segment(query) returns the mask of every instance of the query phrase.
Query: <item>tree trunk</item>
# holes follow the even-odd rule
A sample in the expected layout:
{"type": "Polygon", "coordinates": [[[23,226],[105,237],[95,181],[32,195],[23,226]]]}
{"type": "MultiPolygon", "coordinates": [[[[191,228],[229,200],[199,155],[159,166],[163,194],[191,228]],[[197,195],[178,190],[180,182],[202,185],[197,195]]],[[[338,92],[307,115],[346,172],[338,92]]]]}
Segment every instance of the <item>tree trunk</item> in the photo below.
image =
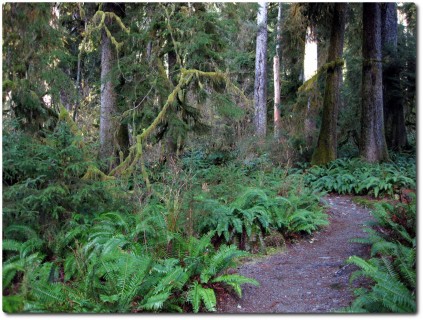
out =
{"type": "Polygon", "coordinates": [[[281,52],[280,48],[281,40],[281,34],[282,12],[282,4],[283,3],[279,2],[278,7],[277,27],[276,42],[276,53],[274,57],[273,71],[274,73],[274,138],[277,139],[280,137],[280,102],[281,104],[280,97],[280,58],[281,52]]]}
{"type": "Polygon", "coordinates": [[[277,139],[280,137],[280,72],[279,74],[280,68],[280,60],[279,56],[275,55],[274,58],[273,70],[274,72],[274,138],[277,139]]]}
{"type": "Polygon", "coordinates": [[[312,159],[312,164],[325,164],[336,159],[337,155],[337,124],[340,101],[340,90],[342,74],[342,64],[338,61],[342,58],[344,38],[345,22],[347,7],[347,3],[336,3],[332,24],[328,58],[328,63],[333,63],[333,67],[329,67],[327,70],[323,108],[322,123],[317,146],[313,154],[312,159]]]}
{"type": "Polygon", "coordinates": [[[380,3],[363,3],[363,42],[362,51],[363,55],[362,92],[362,111],[361,126],[360,149],[360,156],[368,162],[377,162],[389,160],[384,131],[383,102],[382,76],[381,27],[381,7],[380,3]]]}
{"type": "Polygon", "coordinates": [[[116,94],[113,82],[111,78],[111,73],[115,59],[112,44],[105,31],[102,29],[101,42],[101,94],[100,98],[101,102],[100,117],[100,159],[106,160],[114,156],[114,145],[113,140],[115,125],[113,119],[116,112],[116,94]]]}
{"type": "MultiPolygon", "coordinates": [[[[116,118],[118,113],[117,108],[116,90],[112,71],[117,58],[117,53],[116,49],[103,28],[101,35],[101,89],[100,98],[101,102],[100,117],[100,151],[99,155],[100,159],[107,162],[110,170],[115,165],[118,158],[118,152],[127,149],[127,145],[119,145],[129,143],[127,130],[127,126],[122,127],[116,118]]],[[[119,16],[123,16],[125,4],[104,3],[103,10],[107,12],[113,12],[119,16]]],[[[113,31],[112,24],[114,22],[106,17],[106,23],[109,29],[113,31]]]]}
{"type": "Polygon", "coordinates": [[[386,141],[389,148],[397,151],[403,149],[407,144],[407,140],[405,124],[405,119],[403,107],[402,95],[400,87],[400,65],[398,60],[397,37],[397,7],[396,3],[384,3],[381,8],[382,24],[382,35],[383,57],[384,64],[383,67],[383,92],[385,129],[386,141]]]}
{"type": "Polygon", "coordinates": [[[255,111],[254,116],[255,133],[258,137],[263,138],[266,136],[267,119],[267,111],[266,102],[267,98],[266,81],[267,78],[266,73],[267,51],[267,2],[260,2],[260,5],[257,17],[258,30],[257,32],[256,51],[255,74],[254,97],[254,107],[255,111]]]}

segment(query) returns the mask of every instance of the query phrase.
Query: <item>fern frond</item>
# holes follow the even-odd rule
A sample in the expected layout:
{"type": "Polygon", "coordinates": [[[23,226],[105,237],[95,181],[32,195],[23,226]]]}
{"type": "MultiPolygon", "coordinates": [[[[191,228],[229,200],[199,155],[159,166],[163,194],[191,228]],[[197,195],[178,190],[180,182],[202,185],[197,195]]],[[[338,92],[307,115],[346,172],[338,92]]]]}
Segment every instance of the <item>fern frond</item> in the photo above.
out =
{"type": "Polygon", "coordinates": [[[194,313],[198,313],[201,305],[202,300],[208,311],[215,311],[216,301],[216,297],[213,289],[206,288],[202,287],[199,283],[195,281],[191,287],[187,294],[187,301],[191,303],[194,313]]]}
{"type": "Polygon", "coordinates": [[[235,265],[234,259],[241,257],[249,256],[250,254],[244,251],[238,250],[235,245],[228,246],[226,245],[222,245],[217,252],[213,254],[211,258],[207,259],[207,263],[205,268],[201,271],[200,278],[202,283],[207,283],[211,278],[219,273],[224,270],[235,265]]]}
{"type": "Polygon", "coordinates": [[[192,285],[190,289],[187,294],[187,301],[190,302],[193,308],[194,313],[198,313],[199,311],[201,300],[201,296],[199,291],[202,289],[201,285],[197,282],[195,281],[192,285]]]}
{"type": "Polygon", "coordinates": [[[140,310],[146,310],[150,311],[152,310],[157,311],[161,309],[162,309],[163,305],[169,298],[171,294],[171,292],[162,292],[153,295],[144,300],[139,304],[137,309],[140,310]]]}
{"type": "Polygon", "coordinates": [[[251,284],[257,286],[259,286],[259,282],[257,280],[250,278],[237,274],[226,274],[218,277],[212,280],[213,283],[219,283],[219,282],[227,284],[231,286],[240,298],[241,296],[242,298],[242,292],[241,285],[246,283],[251,284]]]}
{"type": "Polygon", "coordinates": [[[23,243],[15,240],[9,239],[3,239],[2,244],[3,251],[11,251],[20,252],[22,247],[23,243]]]}

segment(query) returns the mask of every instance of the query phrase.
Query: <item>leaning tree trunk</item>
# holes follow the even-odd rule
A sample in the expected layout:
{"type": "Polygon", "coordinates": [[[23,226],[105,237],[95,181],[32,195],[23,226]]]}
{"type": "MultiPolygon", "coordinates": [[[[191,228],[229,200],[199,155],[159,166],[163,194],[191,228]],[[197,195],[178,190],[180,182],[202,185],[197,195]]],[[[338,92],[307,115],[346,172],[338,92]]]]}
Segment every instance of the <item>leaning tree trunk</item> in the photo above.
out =
{"type": "Polygon", "coordinates": [[[407,144],[407,140],[405,124],[405,119],[403,107],[402,94],[400,87],[400,65],[398,59],[397,36],[397,8],[396,3],[384,3],[381,8],[382,26],[382,35],[383,57],[384,64],[383,67],[383,93],[385,130],[386,140],[388,147],[393,150],[402,150],[407,144]]]}
{"type": "Polygon", "coordinates": [[[281,47],[280,49],[281,41],[281,34],[282,12],[282,4],[283,3],[279,2],[278,7],[277,27],[276,42],[276,53],[274,57],[273,71],[274,73],[274,138],[277,139],[280,137],[280,109],[281,105],[280,96],[281,95],[280,88],[280,67],[281,47]]]}
{"type": "Polygon", "coordinates": [[[368,162],[377,162],[384,161],[389,159],[386,143],[384,129],[383,102],[382,75],[381,30],[381,7],[380,3],[363,3],[363,41],[362,52],[363,56],[362,79],[362,109],[361,126],[360,149],[360,156],[368,162]]]}
{"type": "Polygon", "coordinates": [[[258,137],[262,138],[266,137],[267,116],[267,111],[266,102],[267,98],[266,81],[267,43],[267,2],[261,2],[257,17],[258,30],[257,32],[256,51],[255,74],[254,97],[254,111],[255,109],[254,117],[255,133],[258,137]]]}
{"type": "Polygon", "coordinates": [[[342,58],[344,38],[345,22],[347,7],[347,3],[336,3],[332,24],[328,58],[328,64],[329,66],[327,70],[325,90],[323,105],[322,123],[317,146],[312,157],[312,163],[318,165],[327,163],[336,159],[337,155],[337,126],[338,114],[340,103],[340,90],[342,74],[342,58]]]}

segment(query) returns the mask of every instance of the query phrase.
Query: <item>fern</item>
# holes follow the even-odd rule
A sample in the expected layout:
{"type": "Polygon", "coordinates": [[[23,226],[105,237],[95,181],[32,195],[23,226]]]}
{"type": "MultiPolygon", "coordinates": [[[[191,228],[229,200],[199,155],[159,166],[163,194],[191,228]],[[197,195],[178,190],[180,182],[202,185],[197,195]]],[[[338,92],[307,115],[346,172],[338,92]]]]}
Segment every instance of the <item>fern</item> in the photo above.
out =
{"type": "Polygon", "coordinates": [[[191,303],[194,312],[197,313],[199,312],[202,301],[205,306],[207,311],[216,311],[215,306],[216,308],[216,298],[213,290],[202,286],[198,282],[194,282],[191,287],[187,294],[187,301],[191,303]]]}
{"type": "Polygon", "coordinates": [[[250,255],[244,251],[239,250],[233,245],[230,246],[222,245],[216,253],[209,256],[205,258],[204,268],[201,270],[200,277],[202,283],[208,283],[213,276],[215,276],[227,268],[235,266],[235,262],[234,259],[250,255]]]}
{"type": "MultiPolygon", "coordinates": [[[[366,231],[369,236],[365,239],[358,239],[357,242],[371,244],[372,248],[371,252],[372,258],[367,261],[361,258],[354,256],[349,258],[347,261],[356,265],[361,269],[352,274],[350,281],[354,281],[358,277],[363,276],[372,280],[373,284],[371,288],[367,290],[362,289],[357,291],[357,297],[349,310],[353,311],[384,312],[392,312],[407,313],[416,312],[416,298],[415,294],[416,284],[416,253],[415,240],[402,225],[394,222],[387,210],[394,210],[393,206],[385,205],[377,205],[373,213],[378,223],[378,229],[367,228],[366,231]],[[379,233],[380,228],[390,231],[389,232],[379,233]]],[[[409,208],[410,214],[412,217],[414,210],[413,205],[409,208]]],[[[396,210],[402,210],[397,207],[396,210]]]]}
{"type": "Polygon", "coordinates": [[[211,281],[214,283],[223,283],[228,285],[232,287],[237,295],[241,298],[242,296],[242,292],[241,285],[246,283],[251,284],[257,286],[259,286],[259,282],[254,279],[249,278],[241,275],[235,274],[226,274],[218,277],[217,277],[211,281]]]}
{"type": "Polygon", "coordinates": [[[161,293],[150,296],[148,298],[144,299],[146,301],[144,301],[138,305],[137,310],[157,311],[162,309],[165,302],[169,299],[171,292],[166,292],[161,293]]]}
{"type": "Polygon", "coordinates": [[[404,187],[414,188],[416,179],[415,170],[405,170],[405,164],[399,165],[387,163],[381,164],[371,164],[364,162],[359,159],[338,159],[323,167],[314,167],[309,169],[305,175],[304,182],[313,189],[317,191],[336,192],[342,194],[370,194],[377,198],[382,194],[393,196],[396,191],[404,187]]]}

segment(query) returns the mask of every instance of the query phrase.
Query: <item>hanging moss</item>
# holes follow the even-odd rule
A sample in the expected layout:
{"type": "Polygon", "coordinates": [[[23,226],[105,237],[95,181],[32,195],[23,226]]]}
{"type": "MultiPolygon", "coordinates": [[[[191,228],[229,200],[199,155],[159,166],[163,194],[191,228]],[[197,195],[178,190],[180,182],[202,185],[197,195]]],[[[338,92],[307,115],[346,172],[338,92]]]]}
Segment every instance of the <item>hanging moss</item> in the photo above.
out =
{"type": "Polygon", "coordinates": [[[234,92],[239,93],[240,91],[229,79],[228,74],[220,72],[206,72],[194,69],[183,69],[181,71],[179,83],[169,95],[162,109],[152,123],[148,127],[143,129],[142,133],[136,136],[136,144],[129,149],[129,153],[125,160],[118,166],[110,172],[110,176],[128,175],[132,173],[137,163],[141,160],[141,170],[147,185],[149,185],[147,173],[143,167],[142,152],[142,144],[163,120],[169,107],[173,105],[182,89],[189,84],[193,77],[197,78],[204,77],[216,82],[222,82],[226,84],[226,88],[234,92]]]}
{"type": "Polygon", "coordinates": [[[107,175],[97,168],[96,166],[90,165],[82,178],[82,180],[87,180],[102,181],[106,181],[115,180],[115,177],[107,175]]]}
{"type": "Polygon", "coordinates": [[[120,17],[113,12],[106,12],[99,9],[95,14],[92,20],[95,25],[89,25],[84,37],[79,47],[80,53],[79,51],[78,57],[80,58],[86,47],[91,35],[95,32],[104,29],[107,36],[111,41],[115,48],[118,53],[123,44],[123,42],[118,42],[107,27],[105,22],[107,17],[110,20],[115,20],[119,26],[124,32],[128,34],[130,33],[130,29],[125,26],[120,17]]]}

